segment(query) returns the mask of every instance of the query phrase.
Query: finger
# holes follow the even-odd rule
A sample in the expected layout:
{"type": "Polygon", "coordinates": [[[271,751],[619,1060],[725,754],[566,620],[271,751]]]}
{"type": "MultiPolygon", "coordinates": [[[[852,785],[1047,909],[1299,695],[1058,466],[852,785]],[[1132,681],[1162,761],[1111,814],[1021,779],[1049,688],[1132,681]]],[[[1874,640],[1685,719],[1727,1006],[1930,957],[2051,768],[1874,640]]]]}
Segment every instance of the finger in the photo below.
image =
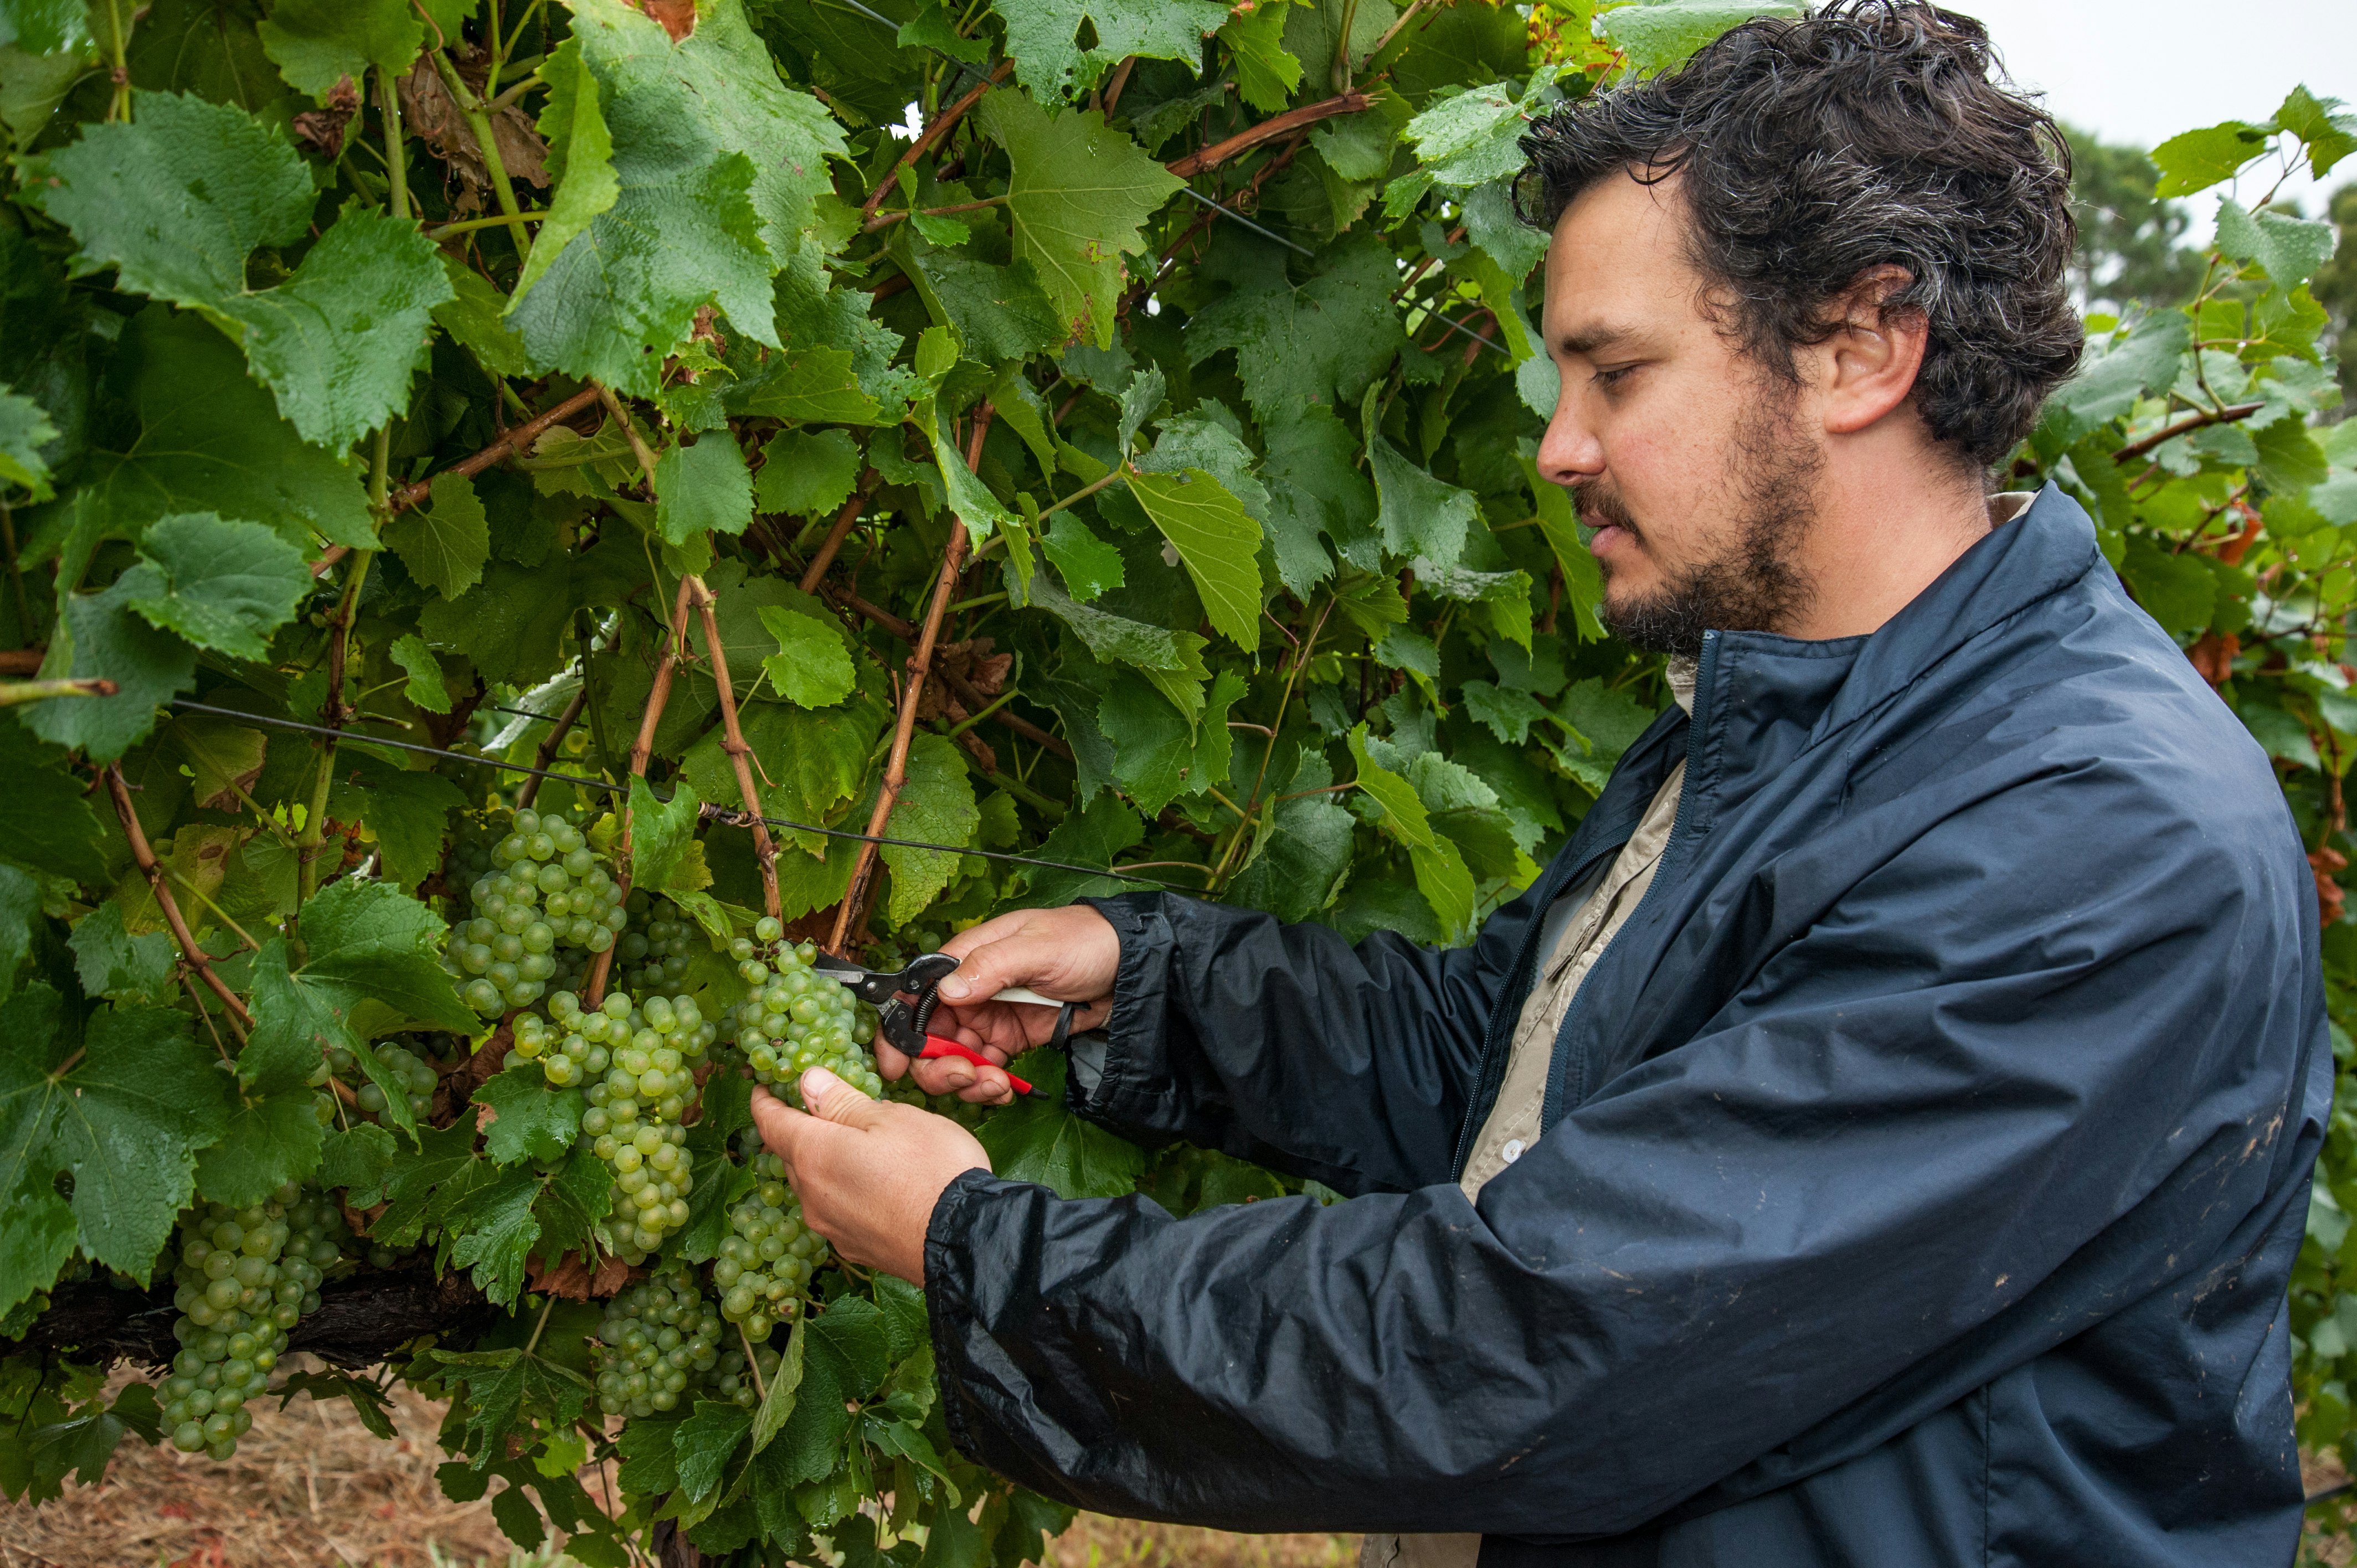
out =
{"type": "Polygon", "coordinates": [[[814,1067],[804,1071],[799,1082],[803,1103],[812,1115],[823,1121],[865,1131],[875,1126],[884,1110],[881,1102],[871,1100],[826,1069],[814,1067]]]}
{"type": "Polygon", "coordinates": [[[1032,937],[1013,933],[973,948],[962,958],[959,969],[941,983],[939,989],[944,1002],[985,1001],[1008,985],[1028,984],[1049,966],[1055,955],[1050,945],[1032,937]]]}
{"type": "Polygon", "coordinates": [[[973,1069],[973,1081],[965,1088],[958,1091],[958,1098],[969,1103],[986,1105],[1000,1105],[1010,1103],[1015,1097],[1008,1075],[996,1067],[977,1067],[973,1069]]]}
{"type": "Polygon", "coordinates": [[[974,1082],[975,1069],[961,1058],[917,1059],[911,1066],[910,1074],[915,1082],[929,1095],[949,1095],[960,1092],[974,1082]]]}
{"type": "Polygon", "coordinates": [[[873,1043],[876,1061],[880,1076],[888,1081],[897,1081],[909,1070],[911,1058],[878,1036],[873,1043]]]}
{"type": "Polygon", "coordinates": [[[751,1093],[751,1112],[765,1146],[787,1165],[790,1179],[794,1164],[794,1156],[813,1118],[787,1105],[764,1087],[757,1086],[751,1093]]]}
{"type": "Polygon", "coordinates": [[[979,923],[953,936],[942,944],[939,950],[962,961],[970,953],[984,946],[1003,940],[1017,931],[1033,912],[1026,908],[1006,912],[979,923]]]}

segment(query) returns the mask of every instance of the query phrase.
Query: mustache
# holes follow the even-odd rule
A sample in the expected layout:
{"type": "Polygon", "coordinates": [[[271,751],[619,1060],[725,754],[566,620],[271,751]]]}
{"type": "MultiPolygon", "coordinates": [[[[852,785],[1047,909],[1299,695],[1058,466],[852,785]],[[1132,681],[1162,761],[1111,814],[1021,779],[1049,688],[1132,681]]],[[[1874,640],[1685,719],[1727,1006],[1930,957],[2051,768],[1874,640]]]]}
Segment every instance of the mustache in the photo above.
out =
{"type": "Polygon", "coordinates": [[[1592,482],[1571,486],[1573,502],[1581,521],[1594,526],[1617,525],[1640,537],[1643,534],[1621,498],[1606,485],[1592,482]]]}

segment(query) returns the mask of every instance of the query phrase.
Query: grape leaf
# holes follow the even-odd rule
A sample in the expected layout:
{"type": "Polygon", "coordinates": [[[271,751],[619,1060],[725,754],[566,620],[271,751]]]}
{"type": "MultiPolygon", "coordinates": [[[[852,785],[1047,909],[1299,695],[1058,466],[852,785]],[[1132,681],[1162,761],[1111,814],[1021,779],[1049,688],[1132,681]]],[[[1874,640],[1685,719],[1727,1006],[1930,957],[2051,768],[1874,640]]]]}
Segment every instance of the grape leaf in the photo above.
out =
{"type": "Polygon", "coordinates": [[[423,904],[386,884],[347,877],[328,886],[303,908],[300,930],[309,956],[302,973],[307,981],[380,1002],[409,1019],[469,1036],[480,1029],[479,1020],[458,998],[449,975],[441,968],[439,949],[447,930],[444,921],[423,904]]]}
{"type": "MultiPolygon", "coordinates": [[[[447,254],[444,258],[445,274],[453,290],[452,299],[433,308],[433,320],[472,354],[489,373],[512,378],[529,378],[542,373],[546,368],[533,360],[522,339],[503,318],[510,297],[480,274],[447,254]]],[[[549,231],[544,223],[538,232],[544,237],[549,231]]]]}
{"type": "Polygon", "coordinates": [[[264,48],[289,84],[322,102],[339,80],[348,77],[357,84],[371,68],[390,76],[401,76],[417,57],[426,29],[417,11],[404,0],[280,0],[258,30],[264,48]]]}
{"type": "Polygon", "coordinates": [[[756,506],[761,512],[807,516],[831,512],[849,497],[862,467],[862,456],[857,446],[845,432],[832,429],[816,433],[791,430],[775,435],[763,448],[763,463],[756,480],[756,506]]]}
{"type": "Polygon", "coordinates": [[[1669,70],[1728,29],[1754,17],[1801,16],[1803,7],[1791,0],[1655,0],[1652,5],[1618,6],[1598,17],[1604,37],[1623,52],[1634,69],[1650,72],[1669,70]]]}
{"type": "Polygon", "coordinates": [[[217,716],[190,714],[174,720],[167,734],[187,757],[193,781],[192,797],[201,809],[235,812],[241,808],[239,790],[250,790],[258,779],[267,756],[267,739],[261,731],[217,716]]]}
{"type": "Polygon", "coordinates": [[[673,1441],[680,1490],[691,1503],[702,1503],[717,1489],[726,1462],[749,1434],[754,1419],[754,1411],[712,1400],[698,1400],[690,1416],[673,1426],[673,1441]]]}
{"type": "Polygon", "coordinates": [[[468,1193],[452,1228],[455,1233],[449,1254],[452,1264],[470,1270],[473,1280],[490,1300],[501,1305],[513,1302],[522,1290],[525,1266],[542,1229],[533,1210],[543,1185],[527,1167],[503,1170],[487,1185],[468,1193]]]}
{"type": "Polygon", "coordinates": [[[274,391],[280,413],[309,441],[339,451],[406,404],[410,376],[425,360],[431,311],[454,296],[441,260],[414,223],[363,208],[350,208],[307,252],[285,284],[256,293],[246,288],[246,257],[257,245],[288,245],[307,232],[316,195],[307,169],[285,140],[238,109],[184,95],[136,93],[134,121],[89,126],[81,139],[50,156],[50,181],[35,187],[45,210],[72,230],[81,247],[76,264],[86,271],[115,265],[120,286],[203,313],[242,345],[254,373],[274,391]]]}
{"type": "Polygon", "coordinates": [[[701,802],[693,783],[682,780],[668,801],[658,800],[641,776],[632,776],[630,793],[630,872],[633,886],[660,890],[681,865],[694,836],[701,802]]]}
{"type": "Polygon", "coordinates": [[[2219,204],[2215,243],[2221,252],[2234,261],[2257,263],[2277,287],[2287,291],[2307,281],[2335,250],[2336,230],[2330,222],[2305,220],[2266,209],[2254,214],[2226,197],[2219,204]]]}
{"type": "Polygon", "coordinates": [[[386,1096],[382,1120],[416,1138],[417,1130],[405,1089],[376,1058],[349,1024],[348,1015],[360,995],[349,987],[331,983],[323,984],[290,970],[285,939],[274,937],[253,959],[251,1003],[256,1026],[238,1059],[242,1083],[274,1085],[302,1081],[315,1069],[324,1050],[338,1047],[353,1054],[364,1074],[386,1096]]]}
{"type": "Polygon", "coordinates": [[[544,263],[511,307],[511,318],[534,354],[551,364],[642,396],[655,395],[662,360],[687,338],[698,306],[716,302],[738,331],[777,348],[769,278],[797,245],[815,196],[828,186],[824,161],[845,151],[840,131],[815,99],[785,87],[735,0],[716,0],[676,46],[660,24],[619,0],[578,0],[571,21],[579,60],[598,89],[594,101],[576,85],[551,137],[565,173],[554,203],[582,227],[544,263]],[[565,184],[585,181],[586,194],[569,208],[565,184]]]}
{"type": "Polygon", "coordinates": [[[78,1044],[65,1026],[59,997],[45,982],[21,987],[0,1011],[0,1190],[18,1192],[65,1169],[74,1176],[72,1208],[81,1249],[96,1262],[144,1280],[193,1189],[197,1154],[215,1141],[228,1110],[222,1079],[192,1036],[187,1015],[164,1009],[102,1007],[87,1019],[78,1044]]]}
{"type": "Polygon", "coordinates": [[[75,957],[76,972],[86,993],[116,1000],[168,1002],[174,999],[169,983],[177,955],[172,936],[161,931],[134,935],[125,930],[121,906],[112,901],[102,903],[76,925],[67,943],[75,957]]]}
{"type": "Polygon", "coordinates": [[[1120,1196],[1130,1193],[1146,1166],[1146,1152],[1121,1137],[1077,1116],[1066,1108],[1064,1088],[1068,1064],[1063,1052],[1042,1048],[1017,1058],[1008,1067],[1034,1085],[1035,1092],[984,1121],[977,1133],[990,1155],[992,1173],[1003,1179],[1043,1184],[1066,1199],[1120,1196]]]}
{"type": "Polygon", "coordinates": [[[1235,289],[1198,311],[1187,324],[1187,356],[1199,364],[1222,349],[1233,349],[1246,399],[1263,420],[1284,421],[1316,404],[1330,408],[1356,401],[1407,338],[1390,295],[1398,273],[1390,250],[1370,236],[1354,236],[1334,245],[1322,270],[1297,287],[1286,278],[1282,256],[1272,252],[1260,260],[1235,289]]]}
{"type": "Polygon", "coordinates": [[[1256,561],[1263,530],[1220,481],[1200,468],[1189,467],[1177,474],[1132,474],[1127,482],[1134,497],[1176,551],[1197,588],[1211,625],[1248,652],[1258,650],[1262,589],[1256,561]]]}
{"type": "Polygon", "coordinates": [[[419,628],[429,643],[466,654],[484,679],[524,685],[553,672],[565,658],[561,648],[572,624],[571,562],[561,558],[533,570],[505,562],[494,562],[486,568],[483,580],[458,600],[430,603],[419,617],[419,628]]]}
{"type": "MultiPolygon", "coordinates": [[[[916,735],[908,754],[906,779],[884,831],[889,836],[963,846],[971,843],[981,821],[963,753],[947,738],[928,732],[916,735]]],[[[911,919],[936,898],[956,874],[958,856],[935,851],[885,844],[878,853],[893,874],[888,918],[897,924],[911,919]]]]}
{"type": "Polygon", "coordinates": [[[1004,268],[943,250],[909,257],[909,269],[938,317],[956,330],[966,358],[989,363],[1021,359],[1059,347],[1068,335],[1032,264],[1021,259],[1004,268]]]}
{"type": "Polygon", "coordinates": [[[326,1130],[314,1111],[314,1092],[298,1085],[291,1090],[270,1094],[237,1093],[216,1141],[198,1156],[195,1190],[203,1198],[241,1207],[265,1202],[274,1191],[289,1183],[307,1180],[317,1170],[321,1159],[326,1130]]]}
{"type": "Polygon", "coordinates": [[[162,572],[144,562],[128,568],[103,594],[70,596],[65,607],[66,635],[54,639],[41,669],[45,677],[107,678],[119,687],[116,696],[48,701],[23,709],[23,725],[46,740],[81,749],[91,761],[113,762],[154,728],[159,705],[194,682],[195,651],[178,637],[154,628],[132,606],[159,599],[168,591],[162,572]]]}
{"type": "Polygon", "coordinates": [[[16,484],[28,491],[35,501],[48,500],[52,495],[49,468],[41,450],[58,438],[58,432],[44,410],[37,402],[0,386],[0,484],[16,484]]]}
{"type": "Polygon", "coordinates": [[[789,701],[804,707],[827,707],[842,702],[853,691],[856,675],[840,633],[834,622],[781,607],[763,606],[759,612],[761,621],[775,639],[779,651],[765,660],[762,666],[771,686],[789,701]]]}
{"type": "Polygon", "coordinates": [[[2150,156],[2161,175],[2154,194],[2162,199],[2188,196],[2227,179],[2265,151],[2270,138],[2265,129],[2239,121],[2232,121],[2170,137],[2155,147],[2150,156]]]}
{"type": "Polygon", "coordinates": [[[370,757],[360,764],[356,778],[338,779],[330,793],[330,812],[343,820],[360,820],[378,844],[381,859],[379,874],[385,882],[406,890],[441,866],[449,813],[472,804],[457,785],[436,773],[405,769],[370,757]]]}
{"type": "MultiPolygon", "coordinates": [[[[1061,338],[1105,346],[1113,340],[1115,307],[1124,279],[1120,255],[1146,249],[1140,227],[1182,184],[1123,134],[1107,129],[1101,113],[1073,110],[1053,118],[1022,93],[1002,88],[987,96],[977,109],[986,131],[1008,152],[1013,165],[1006,193],[1015,256],[1029,261],[1057,315],[1061,338]]],[[[1199,0],[1161,0],[1148,8],[1182,19],[1199,0]]]]}
{"type": "Polygon", "coordinates": [[[93,42],[89,27],[91,19],[82,0],[10,0],[0,7],[0,47],[12,46],[26,55],[38,56],[85,49],[93,42]]]}
{"type": "Polygon", "coordinates": [[[1120,550],[1099,538],[1071,510],[1057,514],[1043,542],[1044,551],[1075,600],[1088,601],[1125,583],[1125,571],[1120,550]]]}
{"type": "Polygon", "coordinates": [[[1237,92],[1243,101],[1265,114],[1283,111],[1305,73],[1302,61],[1284,48],[1282,39],[1289,5],[1286,0],[1263,0],[1255,5],[1237,7],[1219,27],[1219,38],[1229,46],[1235,63],[1237,92]]]}
{"type": "Polygon", "coordinates": [[[103,884],[108,878],[102,845],[103,837],[85,781],[64,770],[61,755],[22,730],[0,722],[0,858],[85,884],[103,884]]]}
{"type": "Polygon", "coordinates": [[[550,88],[536,126],[550,146],[545,170],[555,189],[546,218],[536,231],[531,253],[519,274],[511,297],[520,300],[569,244],[615,205],[620,189],[612,167],[612,138],[599,105],[599,88],[576,40],[568,38],[551,56],[541,70],[550,88]]]}
{"type": "Polygon", "coordinates": [[[694,446],[674,446],[659,456],[653,478],[657,496],[657,529],[670,544],[683,545],[709,532],[734,536],[743,532],[753,514],[753,484],[742,451],[726,429],[709,433],[694,446]]]}
{"type": "Polygon", "coordinates": [[[134,92],[132,119],[86,126],[80,139],[48,155],[44,178],[27,182],[26,198],[73,232],[80,247],[74,264],[83,274],[114,266],[121,289],[209,311],[245,290],[245,260],[257,246],[288,246],[305,236],[317,193],[302,159],[281,134],[234,107],[184,94],[134,92]]]}
{"type": "Polygon", "coordinates": [[[404,693],[414,705],[437,713],[449,713],[451,703],[440,664],[422,638],[411,632],[396,639],[387,650],[387,656],[409,676],[404,693]]]}
{"type": "Polygon", "coordinates": [[[131,600],[129,606],[154,625],[180,634],[197,646],[243,660],[262,660],[269,654],[268,634],[287,622],[313,582],[305,557],[274,531],[258,523],[227,520],[210,512],[177,514],[154,522],[143,536],[142,551],[162,573],[167,585],[162,595],[131,600]]]}
{"type": "Polygon", "coordinates": [[[578,1136],[582,1101],[579,1090],[552,1088],[538,1064],[515,1058],[505,1071],[494,1074],[472,1092],[472,1102],[490,1109],[494,1116],[485,1128],[485,1152],[494,1164],[511,1165],[528,1159],[551,1160],[560,1155],[578,1136]]]}
{"type": "Polygon", "coordinates": [[[1421,558],[1444,567],[1455,566],[1471,529],[1480,520],[1480,503],[1471,492],[1440,480],[1403,456],[1369,423],[1368,455],[1379,500],[1378,526],[1386,550],[1394,554],[1421,558]]]}
{"type": "Polygon", "coordinates": [[[117,363],[131,378],[141,427],[125,450],[96,450],[82,496],[114,537],[135,538],[138,527],[169,512],[209,511],[265,522],[300,548],[314,532],[332,542],[368,550],[379,546],[359,470],[341,457],[309,444],[276,413],[269,395],[250,381],[237,349],[200,319],[154,309],[136,317],[124,335],[128,353],[117,363]]]}
{"type": "Polygon", "coordinates": [[[1181,795],[1198,794],[1226,781],[1231,750],[1226,721],[1228,708],[1245,690],[1241,675],[1223,669],[1216,677],[1200,719],[1191,720],[1147,693],[1141,677],[1125,671],[1110,671],[1098,709],[1099,725],[1115,747],[1115,778],[1138,809],[1151,818],[1181,795]]]}
{"type": "Polygon", "coordinates": [[[446,600],[457,600],[480,581],[490,553],[488,517],[468,477],[447,470],[432,478],[427,505],[400,514],[382,528],[384,541],[414,578],[435,589],[446,600]]]}
{"type": "Polygon", "coordinates": [[[1527,107],[1505,83],[1476,87],[1436,102],[1408,122],[1404,134],[1435,180],[1459,188],[1486,186],[1517,173],[1525,162],[1518,140],[1526,130],[1527,107]]]}
{"type": "Polygon", "coordinates": [[[1095,85],[1114,64],[1130,55],[1194,63],[1201,58],[1203,38],[1219,30],[1227,19],[1227,10],[1214,0],[1003,0],[997,10],[1006,28],[1006,50],[1016,62],[1017,80],[1039,98],[1053,103],[1095,85]],[[1084,16],[1092,26],[1097,43],[1086,50],[1077,44],[1077,35],[1084,16]]]}

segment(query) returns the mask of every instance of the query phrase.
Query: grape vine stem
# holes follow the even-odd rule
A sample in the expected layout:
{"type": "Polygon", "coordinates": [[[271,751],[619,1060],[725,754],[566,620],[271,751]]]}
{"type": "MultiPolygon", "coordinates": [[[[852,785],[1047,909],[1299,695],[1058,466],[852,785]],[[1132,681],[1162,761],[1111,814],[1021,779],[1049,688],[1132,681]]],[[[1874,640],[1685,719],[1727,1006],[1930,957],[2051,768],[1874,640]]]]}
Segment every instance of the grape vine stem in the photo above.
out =
{"type": "Polygon", "coordinates": [[[764,808],[754,781],[749,747],[742,733],[716,614],[716,597],[698,575],[689,575],[685,583],[705,630],[709,660],[724,728],[723,747],[729,756],[748,814],[763,888],[764,914],[774,918],[782,914],[774,843],[761,819],[764,808]]]}
{"type": "MultiPolygon", "coordinates": [[[[489,446],[433,476],[393,489],[386,502],[388,515],[411,509],[428,499],[432,478],[449,473],[470,478],[533,444],[544,432],[598,402],[599,389],[592,384],[525,422],[511,428],[489,446]]],[[[310,567],[314,577],[322,575],[350,552],[350,547],[339,544],[331,547],[310,567]]]]}
{"type": "Polygon", "coordinates": [[[990,89],[1005,81],[1013,70],[1013,59],[1002,60],[986,80],[975,85],[934,119],[913,142],[892,168],[880,177],[861,206],[863,226],[875,216],[884,196],[896,186],[900,170],[910,167],[936,145],[990,89]]]}
{"type": "MultiPolygon", "coordinates": [[[[907,764],[920,702],[947,608],[953,600],[970,546],[970,535],[962,520],[953,518],[941,568],[923,623],[907,664],[909,677],[902,690],[891,749],[867,832],[871,836],[884,833],[905,782],[907,764]]],[[[874,843],[862,841],[856,857],[853,872],[827,948],[840,956],[861,924],[877,852],[874,843]]],[[[993,404],[983,403],[974,413],[967,458],[968,467],[977,467],[981,452],[994,413],[993,404]]]]}
{"type": "MultiPolygon", "coordinates": [[[[588,694],[585,655],[584,683],[555,720],[549,732],[536,750],[533,763],[536,769],[548,770],[563,742],[584,711],[588,694]]],[[[522,810],[533,805],[544,779],[539,772],[527,777],[518,791],[516,808],[522,810]]]]}
{"type": "MultiPolygon", "coordinates": [[[[643,779],[652,753],[655,736],[670,692],[676,666],[684,650],[687,620],[692,609],[692,578],[684,578],[680,585],[663,647],[630,758],[630,777],[643,779]]],[[[595,1006],[603,1001],[614,958],[616,945],[610,944],[594,958],[587,981],[587,1005],[595,1006]]],[[[618,859],[618,881],[620,898],[626,900],[631,886],[630,855],[632,822],[629,797],[625,795],[618,859]]]]}
{"type": "Polygon", "coordinates": [[[105,776],[108,789],[139,868],[147,880],[167,924],[188,965],[220,998],[231,1019],[234,1033],[241,1024],[250,1026],[253,1019],[245,1005],[219,976],[188,927],[134,808],[119,762],[108,765],[105,776]]]}

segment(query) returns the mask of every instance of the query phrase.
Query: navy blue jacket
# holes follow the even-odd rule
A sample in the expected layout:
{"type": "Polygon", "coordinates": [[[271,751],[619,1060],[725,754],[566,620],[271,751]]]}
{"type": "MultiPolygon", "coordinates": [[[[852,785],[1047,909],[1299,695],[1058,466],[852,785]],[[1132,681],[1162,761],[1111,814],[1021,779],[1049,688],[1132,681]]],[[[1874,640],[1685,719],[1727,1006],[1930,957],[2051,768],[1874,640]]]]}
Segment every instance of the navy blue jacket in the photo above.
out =
{"type": "Polygon", "coordinates": [[[1145,1197],[1081,1201],[969,1172],[935,1208],[925,1259],[944,1406],[959,1447],[1031,1487],[1091,1509],[1238,1529],[1484,1531],[1484,1565],[2287,1564],[2301,1524],[2285,1297],[2331,1087],[2312,879],[2267,760],[2170,640],[2126,596],[2079,508],[2050,488],[1871,637],[1818,642],[1717,633],[1705,645],[1692,721],[1674,707],[1632,747],[1566,849],[1465,949],[1436,952],[1380,933],[1353,950],[1329,930],[1159,894],[1103,901],[1123,941],[1108,1058],[1075,1109],[1137,1139],[1183,1138],[1315,1177],[1358,1197],[1258,1202],[1177,1220],[1145,1197]],[[1555,1042],[1541,1140],[1469,1202],[1453,1181],[1494,1098],[1547,904],[1616,851],[1678,757],[1689,765],[1681,810],[1652,890],[1583,984],[1555,1042]]]}

